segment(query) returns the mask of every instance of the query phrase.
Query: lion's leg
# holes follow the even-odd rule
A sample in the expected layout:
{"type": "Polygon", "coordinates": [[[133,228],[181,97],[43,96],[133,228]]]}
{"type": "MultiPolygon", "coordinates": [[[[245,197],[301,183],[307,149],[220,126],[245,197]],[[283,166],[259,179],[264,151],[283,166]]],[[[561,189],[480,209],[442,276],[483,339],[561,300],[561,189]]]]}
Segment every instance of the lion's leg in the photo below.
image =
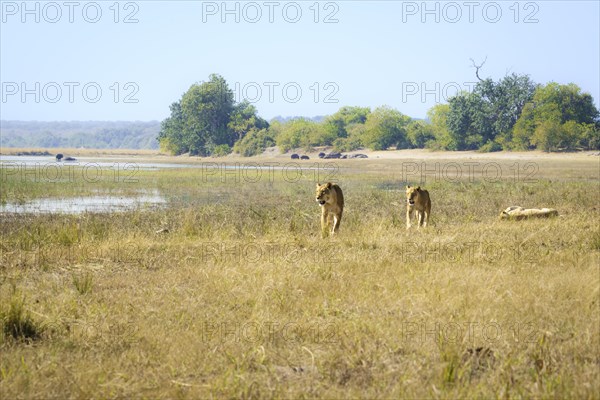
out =
{"type": "Polygon", "coordinates": [[[411,226],[411,222],[410,221],[411,217],[411,213],[410,209],[407,208],[406,219],[406,227],[408,230],[411,226]]]}
{"type": "Polygon", "coordinates": [[[334,212],[330,212],[328,216],[328,224],[327,226],[329,231],[329,235],[332,236],[336,233],[337,216],[334,212]]]}
{"type": "Polygon", "coordinates": [[[429,201],[428,203],[425,210],[425,217],[424,226],[427,226],[431,210],[431,204],[429,201]]]}
{"type": "Polygon", "coordinates": [[[341,223],[342,213],[338,213],[340,214],[334,214],[334,220],[333,229],[333,233],[335,233],[339,231],[339,228],[341,223]]]}
{"type": "Polygon", "coordinates": [[[336,214],[334,213],[333,213],[331,218],[332,220],[330,234],[331,235],[333,236],[336,233],[337,229],[337,225],[338,219],[336,214]]]}
{"type": "Polygon", "coordinates": [[[424,211],[423,214],[424,214],[423,221],[423,227],[426,227],[428,222],[429,216],[429,211],[424,211]]]}
{"type": "Polygon", "coordinates": [[[419,229],[422,226],[424,217],[424,212],[420,210],[418,210],[417,213],[417,225],[419,229]]]}
{"type": "Polygon", "coordinates": [[[323,208],[321,218],[321,225],[322,237],[326,237],[327,235],[327,227],[328,217],[328,213],[325,208],[323,208]]]}

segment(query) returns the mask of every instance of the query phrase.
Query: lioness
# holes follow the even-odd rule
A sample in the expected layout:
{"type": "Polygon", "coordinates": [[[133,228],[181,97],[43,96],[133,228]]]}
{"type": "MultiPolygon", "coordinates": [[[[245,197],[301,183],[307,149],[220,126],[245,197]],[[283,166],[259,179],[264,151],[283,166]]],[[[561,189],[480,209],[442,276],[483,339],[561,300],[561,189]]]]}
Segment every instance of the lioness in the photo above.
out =
{"type": "Polygon", "coordinates": [[[431,209],[431,200],[428,191],[420,188],[420,186],[416,187],[406,186],[407,208],[406,221],[408,230],[411,226],[411,214],[416,211],[418,222],[418,227],[422,226],[425,227],[428,221],[431,209]]]}
{"type": "Polygon", "coordinates": [[[332,235],[335,234],[339,229],[344,206],[344,198],[341,188],[336,184],[329,182],[322,185],[319,183],[316,184],[316,200],[322,209],[321,222],[322,236],[326,238],[328,229],[332,235]]]}
{"type": "Polygon", "coordinates": [[[548,208],[536,209],[526,209],[519,206],[512,206],[502,211],[499,217],[501,219],[508,219],[519,220],[533,218],[539,218],[554,217],[559,215],[557,210],[548,208]]]}

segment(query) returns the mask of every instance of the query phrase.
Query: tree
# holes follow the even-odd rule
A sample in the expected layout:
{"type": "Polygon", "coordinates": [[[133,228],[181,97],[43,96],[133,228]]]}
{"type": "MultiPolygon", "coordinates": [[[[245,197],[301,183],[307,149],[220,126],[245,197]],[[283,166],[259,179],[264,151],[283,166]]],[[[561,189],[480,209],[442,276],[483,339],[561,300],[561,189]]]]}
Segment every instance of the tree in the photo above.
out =
{"type": "Polygon", "coordinates": [[[257,111],[255,106],[251,104],[246,100],[245,100],[235,105],[228,124],[228,128],[232,131],[236,142],[242,139],[245,135],[251,131],[257,131],[269,128],[269,123],[265,120],[257,115],[257,111]]]}
{"type": "Polygon", "coordinates": [[[533,101],[536,110],[540,112],[544,112],[544,108],[554,103],[560,112],[560,122],[564,123],[570,120],[573,120],[579,123],[594,123],[598,121],[599,113],[594,104],[592,96],[588,93],[582,93],[581,88],[573,83],[565,85],[561,85],[555,82],[551,82],[546,85],[539,87],[534,94],[533,101]]]}
{"type": "Polygon", "coordinates": [[[472,150],[493,142],[501,142],[508,148],[512,139],[512,130],[520,115],[524,106],[533,96],[536,86],[527,75],[518,75],[513,73],[496,82],[490,79],[481,79],[476,85],[472,93],[461,92],[449,100],[450,110],[448,117],[448,128],[456,150],[472,150]]]}
{"type": "Polygon", "coordinates": [[[207,82],[192,85],[188,91],[182,96],[181,105],[185,127],[185,133],[190,154],[209,155],[217,145],[226,144],[232,146],[235,140],[235,136],[228,127],[230,116],[234,108],[234,99],[233,92],[228,86],[224,78],[219,75],[211,74],[207,82]]]}
{"type": "Polygon", "coordinates": [[[567,137],[562,133],[564,133],[559,122],[555,120],[546,120],[536,126],[531,142],[532,142],[536,147],[545,151],[554,151],[558,150],[562,147],[567,146],[571,144],[567,137]]]}
{"type": "Polygon", "coordinates": [[[410,147],[417,148],[425,148],[427,143],[435,139],[434,132],[433,134],[434,129],[432,124],[419,120],[414,120],[409,123],[407,127],[407,137],[410,147]]]}
{"type": "Polygon", "coordinates": [[[448,128],[448,123],[447,121],[450,108],[449,104],[437,104],[427,111],[427,116],[432,128],[432,133],[435,141],[427,143],[427,147],[439,149],[450,150],[454,148],[455,146],[450,135],[448,128]]]}
{"type": "Polygon", "coordinates": [[[228,127],[229,119],[234,107],[233,94],[222,77],[215,74],[211,74],[208,82],[194,84],[184,93],[179,101],[172,104],[170,108],[171,115],[162,122],[158,139],[162,148],[175,154],[188,152],[193,155],[210,155],[216,146],[224,144],[232,146],[235,136],[228,127]]]}
{"type": "Polygon", "coordinates": [[[162,122],[158,139],[163,150],[176,154],[188,152],[192,155],[209,155],[217,152],[219,156],[230,152],[236,141],[240,140],[249,132],[253,130],[259,131],[268,128],[268,123],[257,115],[257,109],[248,102],[235,103],[233,93],[224,78],[219,75],[211,74],[207,82],[193,84],[182,96],[179,101],[171,105],[171,115],[162,122]]]}
{"type": "Polygon", "coordinates": [[[276,141],[277,145],[283,153],[292,149],[300,147],[308,150],[313,146],[320,145],[324,132],[323,125],[308,119],[302,118],[297,118],[282,124],[281,131],[277,136],[276,141]]]}
{"type": "Polygon", "coordinates": [[[493,129],[491,119],[491,108],[489,103],[484,100],[480,94],[463,92],[449,99],[450,110],[447,117],[447,123],[450,139],[450,150],[474,150],[480,147],[487,141],[493,138],[493,129]]]}
{"type": "Polygon", "coordinates": [[[384,150],[392,146],[396,146],[396,148],[409,148],[409,143],[406,136],[406,128],[411,119],[398,111],[385,106],[376,109],[368,115],[365,124],[365,131],[362,138],[364,145],[374,150],[384,150]]]}
{"type": "Polygon", "coordinates": [[[533,110],[534,106],[532,102],[528,102],[524,107],[521,115],[513,127],[512,140],[510,148],[518,150],[531,150],[535,147],[531,142],[531,138],[536,126],[533,110]]]}
{"type": "Polygon", "coordinates": [[[576,84],[561,85],[553,81],[537,88],[531,101],[526,104],[514,128],[514,144],[516,148],[525,149],[535,146],[545,151],[572,150],[579,148],[593,149],[599,147],[597,138],[600,124],[599,113],[594,104],[591,95],[587,93],[582,93],[580,88],[576,84]]]}
{"type": "MultiPolygon", "coordinates": [[[[489,86],[491,90],[481,93],[484,98],[488,100],[491,106],[490,110],[493,116],[492,120],[492,135],[494,140],[498,142],[503,143],[505,148],[510,148],[513,128],[519,118],[526,103],[532,100],[537,86],[527,75],[518,75],[514,73],[505,77],[496,84],[489,86]]],[[[478,90],[479,86],[478,84],[475,89],[478,90]]]]}
{"type": "Polygon", "coordinates": [[[325,123],[325,130],[335,138],[344,138],[348,137],[347,127],[351,124],[364,124],[370,112],[370,108],[366,107],[354,107],[346,106],[341,108],[334,114],[325,118],[324,125],[325,123]]]}
{"type": "Polygon", "coordinates": [[[583,123],[580,124],[581,130],[581,136],[579,144],[583,149],[592,150],[600,150],[600,123],[588,124],[583,123]]]}
{"type": "Polygon", "coordinates": [[[189,147],[185,133],[185,125],[183,115],[181,108],[181,104],[179,101],[171,104],[170,109],[172,115],[161,122],[161,129],[158,138],[161,150],[172,154],[179,155],[188,151],[189,147]]]}

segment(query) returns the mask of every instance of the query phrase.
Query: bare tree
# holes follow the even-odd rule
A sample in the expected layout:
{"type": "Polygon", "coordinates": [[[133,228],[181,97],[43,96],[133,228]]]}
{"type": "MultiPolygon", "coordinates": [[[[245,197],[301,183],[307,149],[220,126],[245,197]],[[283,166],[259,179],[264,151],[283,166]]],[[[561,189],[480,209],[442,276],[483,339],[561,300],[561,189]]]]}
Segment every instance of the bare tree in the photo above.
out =
{"type": "Polygon", "coordinates": [[[471,57],[470,59],[472,63],[472,65],[476,70],[476,76],[480,82],[484,80],[480,78],[479,73],[480,68],[484,65],[487,60],[487,55],[484,60],[480,63],[482,64],[477,65],[473,59],[471,57]]]}

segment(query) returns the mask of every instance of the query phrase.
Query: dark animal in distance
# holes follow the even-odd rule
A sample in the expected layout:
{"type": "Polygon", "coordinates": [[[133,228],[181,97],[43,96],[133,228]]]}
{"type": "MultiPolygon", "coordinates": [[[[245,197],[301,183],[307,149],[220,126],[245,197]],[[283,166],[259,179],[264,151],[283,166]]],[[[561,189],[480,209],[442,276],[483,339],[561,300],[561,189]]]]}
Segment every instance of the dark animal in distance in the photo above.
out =
{"type": "Polygon", "coordinates": [[[341,158],[341,153],[332,152],[330,153],[325,155],[323,158],[328,159],[337,159],[341,158]]]}
{"type": "Polygon", "coordinates": [[[291,159],[299,159],[299,155],[295,153],[291,155],[291,159]]]}

